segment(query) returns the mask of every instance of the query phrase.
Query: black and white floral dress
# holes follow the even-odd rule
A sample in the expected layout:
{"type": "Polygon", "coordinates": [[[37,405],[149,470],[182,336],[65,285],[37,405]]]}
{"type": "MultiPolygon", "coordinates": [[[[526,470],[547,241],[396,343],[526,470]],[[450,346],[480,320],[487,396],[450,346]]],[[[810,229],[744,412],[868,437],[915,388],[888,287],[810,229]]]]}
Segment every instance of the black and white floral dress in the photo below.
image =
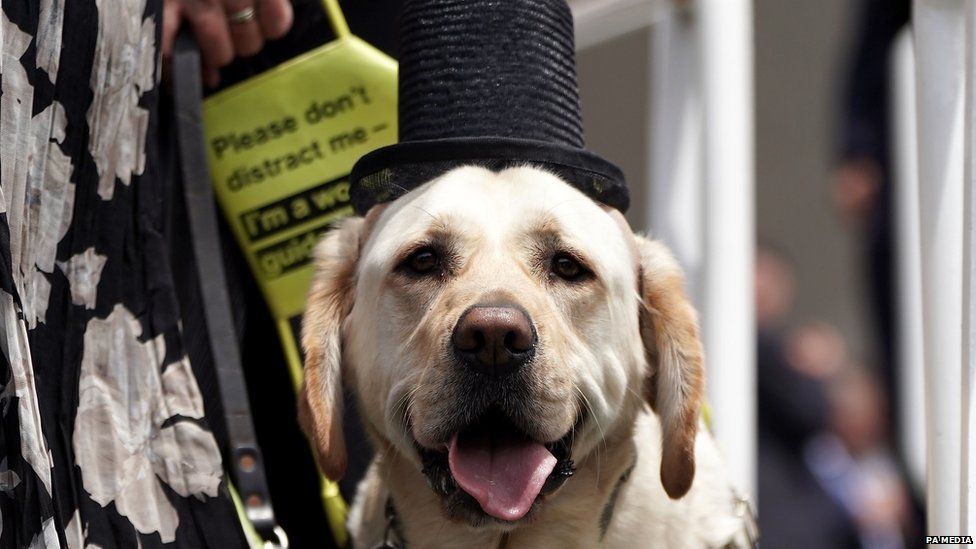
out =
{"type": "Polygon", "coordinates": [[[156,140],[162,0],[2,0],[0,7],[0,379],[0,548],[241,547],[245,541],[227,488],[221,454],[205,413],[204,396],[184,349],[164,229],[166,198],[156,140]]]}

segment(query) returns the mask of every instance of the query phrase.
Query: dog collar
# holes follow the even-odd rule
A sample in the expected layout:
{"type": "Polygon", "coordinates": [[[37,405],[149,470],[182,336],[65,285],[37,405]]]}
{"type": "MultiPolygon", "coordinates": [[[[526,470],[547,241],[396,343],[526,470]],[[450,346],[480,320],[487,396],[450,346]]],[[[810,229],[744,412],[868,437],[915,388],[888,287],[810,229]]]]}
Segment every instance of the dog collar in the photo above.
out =
{"type": "Polygon", "coordinates": [[[386,525],[384,532],[384,536],[382,541],[373,547],[373,549],[405,549],[407,545],[402,532],[402,527],[391,496],[386,499],[385,509],[386,525]]]}
{"type": "Polygon", "coordinates": [[[627,468],[618,480],[611,493],[610,497],[601,514],[599,522],[600,536],[599,540],[602,541],[605,536],[613,517],[616,503],[621,489],[623,485],[629,478],[636,465],[637,460],[635,455],[633,463],[627,468]]]}

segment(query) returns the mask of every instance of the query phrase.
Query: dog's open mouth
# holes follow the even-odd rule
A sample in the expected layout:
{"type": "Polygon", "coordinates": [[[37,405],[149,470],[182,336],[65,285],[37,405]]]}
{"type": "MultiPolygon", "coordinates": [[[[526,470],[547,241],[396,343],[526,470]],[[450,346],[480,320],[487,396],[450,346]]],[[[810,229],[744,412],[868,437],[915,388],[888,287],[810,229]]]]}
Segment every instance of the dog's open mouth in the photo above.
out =
{"type": "Polygon", "coordinates": [[[487,413],[465,428],[452,436],[445,450],[441,451],[420,448],[425,474],[432,489],[445,497],[449,513],[456,514],[456,506],[477,506],[485,514],[501,521],[514,522],[526,516],[541,497],[556,490],[573,474],[574,468],[571,456],[574,429],[557,442],[545,444],[530,438],[502,413],[493,411],[487,413]]]}

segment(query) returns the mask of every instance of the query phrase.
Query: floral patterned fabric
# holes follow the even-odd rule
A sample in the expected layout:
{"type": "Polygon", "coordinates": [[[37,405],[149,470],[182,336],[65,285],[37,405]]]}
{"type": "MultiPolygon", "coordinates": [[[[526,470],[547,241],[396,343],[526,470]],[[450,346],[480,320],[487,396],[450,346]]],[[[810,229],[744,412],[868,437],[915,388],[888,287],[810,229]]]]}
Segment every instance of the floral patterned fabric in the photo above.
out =
{"type": "Polygon", "coordinates": [[[160,67],[158,51],[162,0],[2,0],[0,7],[0,439],[0,548],[237,547],[245,545],[238,518],[228,495],[219,447],[207,422],[203,395],[184,349],[164,227],[170,197],[163,184],[156,143],[160,67]]]}

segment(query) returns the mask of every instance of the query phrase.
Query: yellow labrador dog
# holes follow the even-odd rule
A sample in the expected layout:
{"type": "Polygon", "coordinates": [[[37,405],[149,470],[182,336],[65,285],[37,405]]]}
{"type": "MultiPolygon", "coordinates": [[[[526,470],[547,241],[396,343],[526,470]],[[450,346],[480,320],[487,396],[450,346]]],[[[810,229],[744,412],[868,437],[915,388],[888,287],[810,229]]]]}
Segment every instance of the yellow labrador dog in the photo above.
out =
{"type": "Polygon", "coordinates": [[[317,449],[320,466],[330,478],[340,478],[347,467],[341,421],[343,384],[352,389],[377,452],[350,511],[349,528],[356,547],[475,548],[520,547],[721,547],[739,544],[742,528],[733,494],[711,439],[698,428],[703,386],[702,354],[694,310],[685,297],[681,270],[663,245],[633,234],[617,210],[603,207],[553,175],[530,166],[494,171],[462,166],[390,203],[373,208],[365,218],[348,219],[321,243],[302,336],[306,357],[302,423],[317,449]]]}

